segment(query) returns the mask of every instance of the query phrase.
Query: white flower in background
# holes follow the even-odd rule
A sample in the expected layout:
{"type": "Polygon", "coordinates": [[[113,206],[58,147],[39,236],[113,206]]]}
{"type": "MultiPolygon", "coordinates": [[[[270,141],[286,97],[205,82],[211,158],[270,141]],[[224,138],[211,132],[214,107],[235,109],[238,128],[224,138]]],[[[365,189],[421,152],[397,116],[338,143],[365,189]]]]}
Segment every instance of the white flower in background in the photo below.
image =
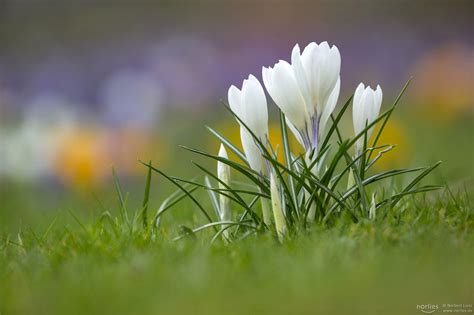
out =
{"type": "MultiPolygon", "coordinates": [[[[355,91],[353,101],[353,121],[355,136],[360,133],[379,116],[383,95],[382,90],[379,85],[377,87],[375,91],[369,86],[365,87],[363,83],[360,83],[355,91]]],[[[364,135],[356,141],[356,149],[358,152],[362,149],[364,142],[364,135]]],[[[373,127],[367,131],[367,141],[369,140],[373,131],[373,127]]]]}
{"type": "MultiPolygon", "coordinates": [[[[220,161],[217,161],[217,172],[218,178],[225,184],[219,183],[219,189],[228,189],[225,185],[229,186],[230,182],[230,166],[220,161]]],[[[221,220],[223,221],[227,221],[231,220],[231,215],[229,205],[229,200],[225,195],[220,194],[220,202],[219,204],[221,220]]],[[[223,158],[228,159],[228,155],[226,149],[222,143],[219,150],[218,156],[223,158]]]]}
{"type": "Polygon", "coordinates": [[[308,45],[301,54],[298,44],[292,50],[292,64],[281,60],[272,68],[263,68],[262,73],[264,84],[272,98],[285,115],[290,129],[307,152],[318,149],[319,140],[324,132],[327,122],[336,105],[340,89],[340,73],[341,57],[336,46],[329,47],[328,43],[324,42],[319,45],[313,42],[308,45]]]}
{"type": "MultiPolygon", "coordinates": [[[[268,113],[266,97],[262,86],[258,80],[251,74],[247,79],[243,81],[241,90],[232,85],[229,89],[228,94],[228,101],[231,109],[239,118],[255,135],[264,145],[268,140],[268,113]]],[[[244,151],[251,168],[258,172],[262,172],[263,168],[263,162],[260,150],[252,136],[242,124],[240,130],[241,140],[244,151]]]]}

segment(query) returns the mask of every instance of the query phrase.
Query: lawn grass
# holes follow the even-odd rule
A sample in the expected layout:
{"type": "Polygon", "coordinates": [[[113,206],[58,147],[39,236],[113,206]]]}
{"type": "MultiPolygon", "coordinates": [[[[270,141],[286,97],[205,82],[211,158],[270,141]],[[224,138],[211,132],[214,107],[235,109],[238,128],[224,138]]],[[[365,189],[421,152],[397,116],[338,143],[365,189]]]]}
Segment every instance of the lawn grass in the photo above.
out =
{"type": "Polygon", "coordinates": [[[331,227],[316,227],[308,233],[280,244],[268,234],[256,235],[228,246],[218,241],[210,245],[206,231],[196,237],[189,237],[176,242],[170,240],[176,234],[165,225],[155,239],[150,238],[140,228],[133,231],[122,225],[115,233],[106,220],[78,218],[78,222],[63,213],[53,224],[40,230],[26,229],[19,234],[4,234],[0,244],[0,314],[317,314],[420,314],[416,304],[473,303],[474,289],[474,220],[468,195],[460,193],[453,196],[446,190],[440,193],[431,193],[425,198],[412,198],[399,207],[384,220],[353,223],[343,222],[331,227]]]}

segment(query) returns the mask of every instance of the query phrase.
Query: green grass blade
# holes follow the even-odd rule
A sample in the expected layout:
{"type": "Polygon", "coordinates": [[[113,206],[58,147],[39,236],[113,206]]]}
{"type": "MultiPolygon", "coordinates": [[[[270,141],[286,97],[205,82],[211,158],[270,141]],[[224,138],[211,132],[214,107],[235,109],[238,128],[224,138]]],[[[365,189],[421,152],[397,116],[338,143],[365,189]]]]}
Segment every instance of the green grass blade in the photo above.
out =
{"type": "Polygon", "coordinates": [[[213,178],[223,185],[225,188],[229,189],[229,192],[233,195],[232,197],[219,191],[217,192],[227,197],[236,202],[249,211],[249,212],[252,217],[256,222],[260,222],[261,221],[257,214],[249,208],[248,208],[246,202],[240,197],[241,196],[237,193],[229,186],[210,171],[208,170],[204,167],[195,162],[193,162],[194,165],[213,178]]]}
{"type": "Polygon", "coordinates": [[[174,180],[169,176],[160,170],[152,166],[147,164],[142,161],[139,162],[150,168],[154,171],[161,175],[180,189],[187,195],[198,208],[200,211],[206,218],[209,222],[213,222],[212,219],[204,208],[191,193],[176,181],[174,180]]]}
{"type": "MultiPolygon", "coordinates": [[[[155,227],[157,222],[163,213],[164,213],[182,200],[188,196],[180,190],[177,190],[178,194],[174,195],[174,194],[171,195],[163,201],[158,210],[153,221],[155,227]]],[[[198,187],[194,187],[188,190],[188,191],[191,195],[196,189],[197,191],[198,187]]]]}
{"type": "MultiPolygon", "coordinates": [[[[219,203],[217,199],[216,193],[211,189],[207,189],[208,194],[211,201],[211,203],[215,211],[217,218],[219,218],[221,217],[221,213],[219,203]]],[[[205,185],[210,188],[212,188],[212,186],[208,176],[205,176],[204,179],[205,185]]]]}
{"type": "MultiPolygon", "coordinates": [[[[148,210],[149,204],[150,190],[152,173],[151,168],[148,168],[148,169],[145,188],[144,192],[144,196],[142,204],[142,211],[143,227],[147,229],[148,223],[148,210]]],[[[152,165],[152,161],[150,160],[148,165],[152,165]]]]}
{"type": "Polygon", "coordinates": [[[254,171],[235,162],[228,159],[211,154],[192,148],[185,146],[179,146],[184,149],[197,154],[202,155],[223,163],[229,166],[245,176],[260,187],[264,191],[269,193],[269,187],[263,184],[263,177],[259,174],[254,171]]]}
{"type": "MultiPolygon", "coordinates": [[[[440,165],[443,162],[439,161],[437,163],[423,171],[423,172],[412,180],[404,189],[401,193],[405,193],[409,191],[419,182],[430,173],[440,165]]],[[[391,206],[392,208],[396,205],[401,198],[402,197],[397,197],[392,201],[391,206]]]]}
{"type": "Polygon", "coordinates": [[[238,149],[235,145],[226,138],[216,131],[210,127],[206,126],[207,129],[221,142],[226,146],[235,154],[239,157],[239,159],[243,161],[247,166],[249,166],[248,162],[244,153],[238,149]]]}
{"type": "Polygon", "coordinates": [[[126,205],[126,201],[123,195],[123,194],[119,179],[114,168],[112,166],[112,172],[114,183],[119,200],[120,206],[120,213],[122,221],[126,222],[126,223],[130,229],[131,228],[129,219],[128,217],[128,213],[126,205]]]}
{"type": "MultiPolygon", "coordinates": [[[[236,222],[232,221],[220,221],[218,222],[213,222],[200,226],[196,228],[192,229],[192,233],[196,233],[212,227],[215,228],[218,226],[223,225],[227,225],[236,226],[234,225],[243,226],[248,228],[257,229],[254,225],[243,223],[236,222]]],[[[181,235],[173,239],[173,241],[176,241],[181,239],[187,235],[181,235]]],[[[216,229],[216,233],[220,231],[216,229]]]]}
{"type": "Polygon", "coordinates": [[[327,146],[332,135],[343,116],[350,104],[353,98],[353,95],[351,95],[342,108],[339,112],[335,119],[333,119],[333,123],[327,134],[326,134],[322,144],[321,143],[320,150],[322,150],[327,146]]]}

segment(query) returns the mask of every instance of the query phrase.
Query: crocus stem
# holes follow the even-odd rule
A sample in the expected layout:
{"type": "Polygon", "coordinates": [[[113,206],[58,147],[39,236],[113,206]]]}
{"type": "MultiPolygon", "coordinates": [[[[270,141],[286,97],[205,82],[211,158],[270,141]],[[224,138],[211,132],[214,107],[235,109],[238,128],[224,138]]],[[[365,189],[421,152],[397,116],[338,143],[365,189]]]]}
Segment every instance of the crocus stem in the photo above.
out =
{"type": "MultiPolygon", "coordinates": [[[[307,216],[307,222],[309,223],[313,223],[315,219],[316,207],[316,205],[312,202],[311,201],[307,216]]],[[[313,163],[313,159],[316,157],[310,158],[310,154],[311,153],[307,152],[305,157],[307,165],[309,166],[313,163]]],[[[312,192],[305,190],[305,197],[309,202],[309,200],[312,196],[312,192]]],[[[311,170],[311,171],[314,175],[318,175],[318,168],[315,164],[311,170]]]]}
{"type": "Polygon", "coordinates": [[[277,234],[280,242],[282,242],[287,231],[286,220],[283,213],[280,195],[274,174],[271,174],[271,179],[270,183],[272,207],[275,223],[277,234]]]}
{"type": "MultiPolygon", "coordinates": [[[[261,203],[263,218],[264,223],[265,223],[269,228],[272,222],[271,219],[271,212],[268,204],[268,200],[264,198],[260,198],[261,202],[261,203]]],[[[260,191],[261,193],[261,190],[260,191]]]]}
{"type": "MultiPolygon", "coordinates": [[[[219,196],[221,215],[221,220],[224,221],[231,221],[231,215],[229,198],[223,195],[219,196]]],[[[223,237],[226,242],[229,240],[230,233],[230,229],[228,228],[223,231],[223,237]]],[[[222,225],[222,229],[226,228],[227,226],[226,225],[222,225]]]]}
{"type": "MultiPolygon", "coordinates": [[[[313,223],[315,219],[316,207],[317,206],[313,203],[311,203],[310,206],[307,217],[307,222],[309,223],[313,223]]],[[[311,198],[311,196],[306,190],[305,193],[306,198],[311,198]]]]}
{"type": "Polygon", "coordinates": [[[353,185],[354,187],[355,181],[354,176],[352,168],[349,171],[349,173],[347,185],[347,190],[349,190],[353,185]]]}

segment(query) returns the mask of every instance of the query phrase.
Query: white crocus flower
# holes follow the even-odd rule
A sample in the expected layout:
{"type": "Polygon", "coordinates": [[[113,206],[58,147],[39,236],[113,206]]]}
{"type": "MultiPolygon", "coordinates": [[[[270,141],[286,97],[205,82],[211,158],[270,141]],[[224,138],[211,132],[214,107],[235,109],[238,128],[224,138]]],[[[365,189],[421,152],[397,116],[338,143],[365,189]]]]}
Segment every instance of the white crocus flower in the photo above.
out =
{"type": "Polygon", "coordinates": [[[307,128],[310,117],[302,94],[295,77],[292,66],[286,61],[281,60],[271,68],[263,68],[262,73],[263,81],[266,88],[278,107],[282,110],[286,117],[291,123],[292,127],[300,132],[298,135],[301,141],[306,141],[307,128]]]}
{"type": "MultiPolygon", "coordinates": [[[[268,144],[268,111],[265,93],[261,84],[253,75],[249,75],[248,79],[244,80],[240,91],[235,85],[230,87],[228,93],[228,101],[231,109],[264,145],[268,144]]],[[[240,132],[241,140],[245,155],[251,168],[257,172],[264,173],[264,162],[260,148],[246,127],[239,122],[240,126],[240,132]]],[[[266,199],[261,198],[262,211],[264,223],[269,227],[271,223],[271,213],[266,199]]]]}
{"type": "MultiPolygon", "coordinates": [[[[379,85],[377,87],[375,91],[369,86],[365,87],[363,83],[360,83],[355,91],[353,101],[353,121],[355,136],[360,133],[379,116],[383,96],[382,91],[379,85]]],[[[356,141],[356,152],[361,152],[364,142],[364,137],[362,136],[356,141]]],[[[373,131],[373,127],[367,131],[366,137],[368,142],[373,131]]]]}
{"type": "MultiPolygon", "coordinates": [[[[219,189],[227,189],[226,185],[229,186],[230,184],[230,166],[220,161],[217,161],[217,175],[219,179],[223,183],[219,182],[219,189]]],[[[228,197],[222,194],[219,194],[219,212],[221,221],[229,221],[233,218],[231,216],[230,205],[230,201],[228,197]]],[[[226,149],[222,143],[219,150],[218,156],[223,158],[228,159],[228,155],[226,149]]],[[[223,233],[225,239],[228,239],[229,235],[229,231],[227,228],[223,233]]],[[[226,226],[221,226],[224,228],[226,226]]]]}
{"type": "MultiPolygon", "coordinates": [[[[228,101],[231,109],[254,134],[263,144],[267,143],[268,135],[268,115],[267,102],[263,88],[258,80],[252,74],[243,82],[241,90],[234,86],[230,86],[228,93],[228,101]]],[[[246,128],[241,123],[240,132],[242,145],[246,156],[251,168],[258,172],[263,172],[263,166],[261,152],[256,142],[246,128]]]]}
{"type": "MultiPolygon", "coordinates": [[[[306,161],[308,165],[312,163],[312,154],[318,152],[320,140],[325,130],[328,120],[336,105],[340,90],[340,73],[341,59],[339,51],[336,46],[329,47],[328,43],[324,42],[318,45],[312,42],[301,52],[298,44],[294,46],[291,58],[291,65],[285,61],[281,61],[272,68],[263,68],[262,73],[264,83],[269,93],[277,105],[285,115],[288,126],[297,139],[306,150],[306,161]]],[[[307,219],[311,222],[314,221],[316,208],[313,203],[310,207],[307,219]]],[[[311,171],[316,174],[321,165],[318,165],[311,171]]],[[[308,199],[310,194],[306,192],[308,199]]]]}
{"type": "Polygon", "coordinates": [[[336,105],[340,89],[340,81],[339,77],[341,60],[339,52],[336,46],[329,47],[326,41],[319,45],[312,43],[307,46],[301,55],[299,45],[295,46],[292,52],[292,65],[284,61],[280,61],[272,68],[263,68],[262,73],[264,84],[272,98],[285,115],[290,129],[308,153],[318,149],[318,145],[328,120],[336,105]]]}

